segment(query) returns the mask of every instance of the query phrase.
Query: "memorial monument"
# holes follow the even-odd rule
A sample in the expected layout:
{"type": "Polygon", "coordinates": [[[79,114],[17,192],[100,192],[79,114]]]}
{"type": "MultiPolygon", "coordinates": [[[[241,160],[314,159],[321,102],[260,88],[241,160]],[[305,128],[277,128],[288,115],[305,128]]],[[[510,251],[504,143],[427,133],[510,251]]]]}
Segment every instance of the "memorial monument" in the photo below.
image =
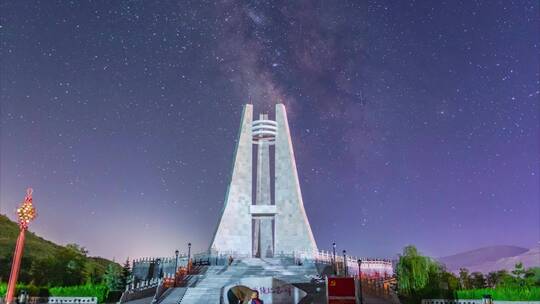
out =
{"type": "Polygon", "coordinates": [[[211,251],[239,256],[260,257],[272,257],[276,254],[291,254],[295,252],[316,252],[317,248],[304,207],[285,107],[282,103],[275,106],[275,120],[270,120],[267,114],[260,114],[258,121],[253,119],[253,105],[247,103],[243,110],[240,131],[238,136],[231,179],[218,225],[211,244],[211,251]],[[253,196],[254,179],[256,190],[253,196]]]}
{"type": "Polygon", "coordinates": [[[243,107],[240,129],[235,150],[230,182],[218,223],[208,250],[200,253],[171,257],[158,257],[138,259],[133,262],[133,281],[123,294],[120,303],[148,304],[152,303],[173,304],[224,303],[226,292],[235,286],[242,285],[258,291],[265,303],[325,303],[324,277],[328,275],[360,275],[360,267],[364,276],[387,277],[393,273],[391,261],[352,257],[318,250],[304,207],[286,111],[284,104],[276,104],[274,120],[267,114],[260,114],[255,121],[253,105],[248,104],[243,107]]]}

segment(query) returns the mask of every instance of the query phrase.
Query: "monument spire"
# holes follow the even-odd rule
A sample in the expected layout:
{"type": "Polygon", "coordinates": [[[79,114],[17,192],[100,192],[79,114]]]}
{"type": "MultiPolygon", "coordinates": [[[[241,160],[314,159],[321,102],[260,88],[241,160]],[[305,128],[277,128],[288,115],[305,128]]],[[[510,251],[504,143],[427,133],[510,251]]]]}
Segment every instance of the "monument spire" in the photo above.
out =
{"type": "Polygon", "coordinates": [[[258,120],[253,121],[253,105],[246,103],[242,116],[231,179],[220,220],[212,241],[211,249],[222,253],[260,257],[271,257],[275,254],[289,254],[300,251],[313,252],[317,250],[316,244],[304,208],[285,108],[284,104],[276,104],[276,120],[270,120],[267,114],[261,114],[258,120]],[[253,180],[253,151],[256,147],[256,193],[252,194],[253,180]],[[272,196],[271,182],[274,178],[274,195],[272,196]],[[274,144],[273,155],[270,148],[274,144]],[[275,204],[271,201],[275,197],[275,204]]]}

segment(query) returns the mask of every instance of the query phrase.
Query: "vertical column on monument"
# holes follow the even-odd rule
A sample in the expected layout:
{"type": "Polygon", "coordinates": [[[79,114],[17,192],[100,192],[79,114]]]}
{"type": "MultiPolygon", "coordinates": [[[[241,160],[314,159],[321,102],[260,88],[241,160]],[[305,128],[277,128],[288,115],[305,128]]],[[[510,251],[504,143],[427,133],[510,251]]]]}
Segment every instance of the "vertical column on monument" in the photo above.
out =
{"type": "Polygon", "coordinates": [[[252,135],[253,107],[250,103],[244,106],[240,131],[238,136],[230,185],[227,192],[224,205],[218,226],[214,234],[210,249],[212,251],[218,251],[224,253],[248,255],[251,256],[252,252],[252,220],[250,214],[250,207],[252,203],[252,135]]]}
{"type": "Polygon", "coordinates": [[[289,254],[295,252],[303,251],[312,252],[317,250],[317,248],[304,207],[302,197],[296,165],[289,128],[286,111],[283,104],[276,104],[276,111],[277,132],[275,142],[275,203],[277,211],[275,222],[275,252],[278,254],[282,253],[289,254]]]}
{"type": "MultiPolygon", "coordinates": [[[[271,205],[270,165],[270,144],[269,140],[263,139],[258,139],[257,164],[257,172],[256,205],[271,205]]],[[[254,252],[257,257],[272,257],[274,248],[273,241],[272,216],[260,216],[255,219],[255,227],[256,235],[254,235],[254,242],[256,249],[254,252]]],[[[268,114],[261,114],[259,120],[268,120],[268,114]]]]}

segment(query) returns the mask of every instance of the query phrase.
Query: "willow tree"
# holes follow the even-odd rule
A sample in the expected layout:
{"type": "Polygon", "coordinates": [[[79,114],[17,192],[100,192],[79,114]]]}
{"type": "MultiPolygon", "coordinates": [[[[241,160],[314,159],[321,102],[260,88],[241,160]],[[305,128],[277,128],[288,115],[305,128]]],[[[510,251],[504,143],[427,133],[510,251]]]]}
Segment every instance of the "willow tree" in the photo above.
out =
{"type": "Polygon", "coordinates": [[[429,281],[430,275],[433,271],[436,264],[428,257],[422,256],[414,246],[407,246],[403,249],[403,253],[399,258],[396,269],[396,271],[398,282],[398,288],[401,295],[410,295],[426,287],[429,281]]]}

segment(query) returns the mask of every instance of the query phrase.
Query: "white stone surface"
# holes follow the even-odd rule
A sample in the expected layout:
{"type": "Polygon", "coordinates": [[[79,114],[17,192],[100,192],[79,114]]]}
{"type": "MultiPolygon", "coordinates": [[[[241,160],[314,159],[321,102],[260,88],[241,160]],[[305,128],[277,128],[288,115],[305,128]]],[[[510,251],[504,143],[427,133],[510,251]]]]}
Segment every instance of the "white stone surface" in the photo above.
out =
{"type": "MultiPolygon", "coordinates": [[[[257,147],[257,173],[256,204],[250,207],[267,207],[271,206],[271,195],[270,172],[270,145],[267,140],[259,140],[257,147]]],[[[254,255],[258,257],[272,257],[274,249],[272,220],[274,219],[272,214],[265,217],[260,217],[255,219],[254,236],[254,255]]],[[[261,114],[260,120],[263,120],[268,118],[266,114],[261,114]]]]}
{"type": "Polygon", "coordinates": [[[282,104],[276,104],[276,120],[278,128],[276,136],[275,151],[275,204],[278,212],[276,216],[275,225],[276,229],[275,234],[275,254],[303,251],[317,251],[317,247],[304,207],[293,149],[289,128],[285,106],[282,104]]]}
{"type": "MultiPolygon", "coordinates": [[[[258,282],[261,278],[264,280],[272,280],[272,282],[279,282],[280,286],[292,283],[309,283],[312,277],[318,275],[316,267],[312,264],[307,264],[300,266],[294,264],[288,261],[280,259],[267,259],[249,258],[247,259],[237,260],[230,266],[208,266],[205,272],[193,286],[188,288],[185,294],[182,298],[171,296],[167,296],[168,303],[172,303],[176,300],[183,304],[198,304],[202,303],[213,304],[219,304],[222,292],[235,285],[244,284],[253,288],[268,287],[266,284],[252,284],[258,282]]],[[[293,296],[298,298],[306,294],[299,290],[291,290],[293,296]]],[[[265,301],[265,303],[282,303],[278,301],[265,301]]],[[[277,296],[275,300],[280,300],[277,296]]]]}
{"type": "Polygon", "coordinates": [[[222,252],[227,252],[247,255],[251,255],[252,249],[252,221],[249,211],[252,204],[252,134],[253,106],[248,104],[244,106],[240,131],[236,148],[231,180],[226,196],[225,202],[221,217],[212,242],[210,249],[222,252]]]}
{"type": "MultiPolygon", "coordinates": [[[[253,143],[252,139],[253,105],[245,105],[242,117],[241,128],[236,149],[231,181],[226,197],[223,211],[210,248],[211,252],[217,252],[251,256],[258,253],[262,257],[270,257],[275,255],[290,254],[297,252],[316,252],[317,248],[304,208],[286,111],[283,104],[276,104],[276,119],[275,123],[277,131],[274,142],[273,138],[258,140],[257,169],[257,182],[255,206],[252,192],[253,174],[253,143]],[[264,140],[273,141],[275,146],[274,153],[275,178],[274,189],[275,205],[271,205],[270,158],[269,142],[264,144],[264,140]]],[[[263,116],[261,121],[267,121],[267,116],[263,116]]]]}
{"type": "Polygon", "coordinates": [[[253,216],[262,215],[273,215],[277,213],[277,210],[275,205],[253,205],[251,206],[250,207],[250,212],[253,216]]]}

